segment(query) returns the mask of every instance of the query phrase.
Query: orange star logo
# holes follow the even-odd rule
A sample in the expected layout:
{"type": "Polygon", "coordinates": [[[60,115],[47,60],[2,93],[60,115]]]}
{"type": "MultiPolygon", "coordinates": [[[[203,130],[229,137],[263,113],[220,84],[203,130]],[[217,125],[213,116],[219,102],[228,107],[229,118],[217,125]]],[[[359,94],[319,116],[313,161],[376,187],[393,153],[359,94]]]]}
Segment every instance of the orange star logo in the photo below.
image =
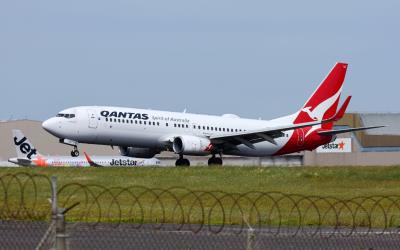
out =
{"type": "Polygon", "coordinates": [[[339,149],[342,150],[344,150],[345,143],[342,141],[337,145],[339,145],[339,149]]]}

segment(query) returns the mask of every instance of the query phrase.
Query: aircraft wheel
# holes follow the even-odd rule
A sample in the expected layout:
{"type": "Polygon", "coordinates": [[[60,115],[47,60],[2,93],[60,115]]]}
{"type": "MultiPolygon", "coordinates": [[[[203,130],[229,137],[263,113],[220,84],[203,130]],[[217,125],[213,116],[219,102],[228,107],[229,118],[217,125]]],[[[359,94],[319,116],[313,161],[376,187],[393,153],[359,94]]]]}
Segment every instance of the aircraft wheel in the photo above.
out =
{"type": "Polygon", "coordinates": [[[180,158],[176,160],[176,164],[174,165],[179,166],[190,166],[190,161],[188,159],[182,158],[180,158]]]}
{"type": "Polygon", "coordinates": [[[187,159],[183,159],[184,164],[182,165],[185,166],[190,166],[190,161],[187,159]]]}
{"type": "Polygon", "coordinates": [[[78,157],[80,155],[79,151],[75,149],[76,150],[72,150],[71,152],[71,156],[74,157],[78,157]]]}
{"type": "Polygon", "coordinates": [[[208,160],[208,164],[209,166],[214,165],[222,165],[223,163],[222,158],[219,158],[213,157],[208,160]]]}

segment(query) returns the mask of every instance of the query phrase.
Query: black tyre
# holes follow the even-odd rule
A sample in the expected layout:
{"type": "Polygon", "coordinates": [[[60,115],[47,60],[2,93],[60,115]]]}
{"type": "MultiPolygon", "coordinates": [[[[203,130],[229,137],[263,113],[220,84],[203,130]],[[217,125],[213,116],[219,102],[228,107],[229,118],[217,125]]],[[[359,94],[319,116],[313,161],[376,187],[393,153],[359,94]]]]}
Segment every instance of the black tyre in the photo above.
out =
{"type": "Polygon", "coordinates": [[[214,165],[222,165],[223,163],[221,158],[212,157],[212,159],[211,157],[208,161],[208,164],[209,166],[214,165]]]}
{"type": "Polygon", "coordinates": [[[186,167],[190,166],[190,161],[187,159],[183,159],[183,166],[188,166],[186,167]]]}
{"type": "Polygon", "coordinates": [[[78,157],[80,154],[78,150],[74,150],[73,153],[73,157],[78,157]]]}

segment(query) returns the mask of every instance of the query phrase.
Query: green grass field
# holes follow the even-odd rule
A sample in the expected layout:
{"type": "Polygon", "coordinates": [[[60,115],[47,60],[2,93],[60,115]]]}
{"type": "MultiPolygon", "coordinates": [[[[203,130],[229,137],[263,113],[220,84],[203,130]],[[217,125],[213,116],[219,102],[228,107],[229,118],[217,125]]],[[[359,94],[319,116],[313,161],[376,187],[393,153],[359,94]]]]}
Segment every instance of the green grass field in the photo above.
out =
{"type": "Polygon", "coordinates": [[[334,196],[338,198],[348,198],[356,196],[385,195],[400,195],[400,166],[394,167],[300,167],[290,168],[280,167],[268,168],[246,167],[203,167],[181,168],[85,168],[81,169],[73,168],[0,168],[0,175],[11,173],[24,172],[49,176],[57,175],[60,185],[72,182],[77,182],[83,184],[96,184],[108,187],[124,187],[138,185],[153,188],[167,188],[177,186],[185,187],[193,190],[235,192],[242,193],[250,191],[277,191],[287,193],[295,193],[305,195],[334,196]]]}
{"type": "MultiPolygon", "coordinates": [[[[244,193],[252,191],[269,192],[279,192],[312,196],[334,197],[340,199],[348,199],[360,196],[400,196],[400,165],[391,167],[296,167],[292,168],[278,167],[269,168],[247,167],[203,167],[181,168],[85,168],[81,169],[73,168],[0,168],[0,176],[22,172],[58,177],[59,188],[68,183],[78,183],[84,185],[100,185],[108,188],[117,187],[143,186],[150,188],[166,189],[173,187],[183,187],[197,191],[221,191],[229,193],[244,193]]],[[[140,196],[142,208],[146,211],[144,217],[145,222],[163,221],[168,222],[176,222],[177,216],[173,216],[176,211],[176,204],[171,196],[165,194],[161,197],[163,210],[158,204],[154,204],[155,195],[147,193],[140,196]],[[162,217],[163,211],[171,216],[162,217]]],[[[123,217],[125,221],[138,222],[137,217],[126,213],[137,213],[139,208],[132,200],[132,196],[126,195],[119,196],[120,208],[111,203],[112,197],[104,193],[99,200],[101,204],[107,204],[108,221],[116,221],[123,217]],[[125,216],[113,215],[117,210],[125,212],[125,216]]],[[[72,186],[60,194],[60,202],[66,205],[78,200],[82,204],[71,212],[69,218],[73,220],[79,220],[84,213],[87,221],[95,221],[99,214],[99,209],[86,205],[82,205],[87,193],[72,186]]],[[[264,219],[264,223],[272,224],[285,223],[289,225],[298,223],[292,214],[293,205],[286,199],[280,201],[280,213],[279,217],[275,208],[271,206],[271,200],[263,199],[258,205],[268,211],[269,217],[264,219]],[[282,215],[287,215],[283,222],[282,215]]],[[[203,195],[202,206],[213,213],[208,215],[210,219],[209,223],[216,224],[222,223],[221,212],[218,206],[215,207],[215,198],[203,195]]],[[[186,210],[195,204],[193,196],[187,198],[181,190],[176,190],[176,195],[183,197],[180,205],[186,210]]],[[[37,180],[39,195],[45,201],[49,193],[43,180],[37,180]]],[[[18,207],[18,201],[10,202],[13,195],[18,198],[18,188],[11,188],[8,192],[8,207],[13,206],[18,207]]],[[[307,214],[307,225],[322,223],[315,220],[317,212],[311,209],[307,214]]],[[[239,224],[243,216],[235,207],[230,223],[239,224]]],[[[191,223],[196,222],[200,223],[201,211],[191,212],[191,223]]],[[[343,224],[351,224],[351,212],[343,210],[343,224]]],[[[382,213],[377,212],[375,225],[380,226],[388,225],[383,220],[382,213]]],[[[233,201],[227,197],[221,200],[224,207],[232,207],[233,201]]],[[[321,211],[330,211],[326,202],[320,202],[316,205],[321,206],[321,211]]],[[[326,220],[321,224],[337,224],[331,218],[326,220]]],[[[23,195],[28,203],[33,203],[31,195],[23,195]]],[[[40,210],[48,210],[48,204],[39,204],[40,210]]],[[[359,219],[356,225],[363,225],[368,224],[364,219],[359,219]]],[[[393,203],[387,202],[381,202],[385,207],[387,203],[388,209],[392,209],[393,203]]],[[[132,190],[133,195],[138,195],[142,192],[138,189],[132,190]]],[[[305,209],[311,208],[309,203],[303,201],[305,209]]],[[[374,203],[370,203],[371,209],[375,209],[374,203]]],[[[390,225],[398,223],[396,218],[390,225]]],[[[249,208],[250,204],[244,204],[249,208]]],[[[105,213],[102,211],[103,218],[105,213]]]]}

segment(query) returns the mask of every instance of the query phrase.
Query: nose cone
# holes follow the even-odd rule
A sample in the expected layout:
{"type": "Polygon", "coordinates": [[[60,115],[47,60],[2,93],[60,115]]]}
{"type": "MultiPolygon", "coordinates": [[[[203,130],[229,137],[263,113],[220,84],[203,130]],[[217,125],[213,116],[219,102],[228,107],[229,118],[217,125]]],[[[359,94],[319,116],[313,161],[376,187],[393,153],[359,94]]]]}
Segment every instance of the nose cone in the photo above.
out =
{"type": "Polygon", "coordinates": [[[50,133],[54,135],[56,134],[57,124],[57,123],[54,118],[51,118],[47,120],[42,123],[42,125],[43,129],[50,133]]]}

